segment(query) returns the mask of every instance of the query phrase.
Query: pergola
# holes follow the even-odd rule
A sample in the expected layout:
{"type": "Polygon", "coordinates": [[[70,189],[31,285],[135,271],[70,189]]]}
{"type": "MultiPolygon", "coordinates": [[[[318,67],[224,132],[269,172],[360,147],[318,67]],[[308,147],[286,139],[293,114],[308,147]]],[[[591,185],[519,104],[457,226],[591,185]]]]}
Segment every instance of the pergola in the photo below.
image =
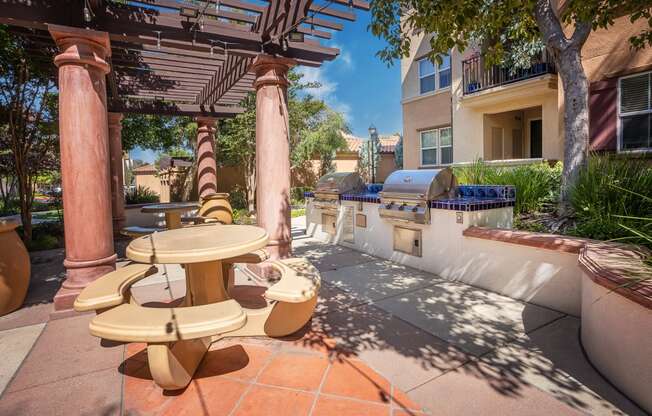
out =
{"type": "Polygon", "coordinates": [[[273,259],[290,255],[290,177],[287,100],[287,70],[294,65],[318,66],[338,55],[338,49],[322,45],[318,39],[329,39],[333,30],[342,30],[342,20],[355,21],[354,9],[368,10],[368,3],[361,0],[326,0],[321,4],[306,0],[0,0],[0,23],[9,25],[12,32],[30,38],[30,55],[52,68],[53,77],[58,77],[60,138],[66,253],[66,279],[55,298],[55,310],[68,310],[79,292],[90,282],[115,268],[114,230],[118,230],[124,225],[124,200],[121,163],[122,150],[120,122],[124,113],[137,113],[194,116],[198,123],[197,153],[199,196],[216,191],[215,123],[218,118],[231,117],[243,111],[237,104],[251,91],[256,91],[257,213],[258,224],[270,235],[268,250],[273,259]]]}

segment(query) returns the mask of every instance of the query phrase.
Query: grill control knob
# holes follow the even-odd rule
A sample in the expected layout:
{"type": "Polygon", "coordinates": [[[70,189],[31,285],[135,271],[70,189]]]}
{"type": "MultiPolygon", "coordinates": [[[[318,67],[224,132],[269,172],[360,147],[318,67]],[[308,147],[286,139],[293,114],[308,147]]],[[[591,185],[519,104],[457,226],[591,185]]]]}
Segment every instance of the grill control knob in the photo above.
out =
{"type": "Polygon", "coordinates": [[[386,204],[385,208],[387,209],[391,209],[393,205],[393,202],[388,202],[390,203],[386,204]]]}
{"type": "Polygon", "coordinates": [[[406,205],[404,202],[399,208],[400,211],[401,209],[401,211],[405,209],[406,205]]]}
{"type": "Polygon", "coordinates": [[[418,206],[414,206],[412,209],[413,212],[417,212],[418,210],[418,206]]]}

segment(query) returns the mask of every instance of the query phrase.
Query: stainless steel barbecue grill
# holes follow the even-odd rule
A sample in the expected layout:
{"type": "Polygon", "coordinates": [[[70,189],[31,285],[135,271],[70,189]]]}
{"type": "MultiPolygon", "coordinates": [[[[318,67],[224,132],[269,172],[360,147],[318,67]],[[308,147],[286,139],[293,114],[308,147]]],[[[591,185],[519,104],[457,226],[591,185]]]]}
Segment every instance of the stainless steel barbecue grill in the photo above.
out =
{"type": "Polygon", "coordinates": [[[314,207],[318,209],[333,211],[337,210],[339,203],[339,198],[341,194],[348,193],[354,193],[363,192],[365,188],[364,182],[358,173],[354,172],[338,172],[325,175],[321,177],[316,185],[314,192],[314,207]]]}
{"type": "Polygon", "coordinates": [[[382,218],[405,224],[430,224],[430,214],[429,201],[440,199],[448,199],[454,197],[457,184],[456,178],[450,168],[443,169],[417,170],[399,170],[392,173],[386,180],[380,193],[381,201],[379,208],[379,214],[382,218]]]}

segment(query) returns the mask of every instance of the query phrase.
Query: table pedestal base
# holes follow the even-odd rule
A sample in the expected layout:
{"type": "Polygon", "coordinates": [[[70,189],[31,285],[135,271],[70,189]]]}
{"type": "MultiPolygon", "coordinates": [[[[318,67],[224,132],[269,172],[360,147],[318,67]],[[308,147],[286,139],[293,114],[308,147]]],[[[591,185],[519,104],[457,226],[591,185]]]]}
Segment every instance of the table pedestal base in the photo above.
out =
{"type": "Polygon", "coordinates": [[[155,383],[164,389],[171,390],[175,390],[185,388],[190,382],[196,370],[208,349],[211,343],[211,337],[180,341],[172,343],[149,344],[147,348],[150,372],[155,383]]]}

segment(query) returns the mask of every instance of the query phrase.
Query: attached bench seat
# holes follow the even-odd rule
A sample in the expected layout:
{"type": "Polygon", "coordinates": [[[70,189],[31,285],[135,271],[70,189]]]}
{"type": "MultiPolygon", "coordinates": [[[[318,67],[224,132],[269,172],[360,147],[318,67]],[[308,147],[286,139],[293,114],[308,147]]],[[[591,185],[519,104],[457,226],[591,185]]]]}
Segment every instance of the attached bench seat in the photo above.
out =
{"type": "Polygon", "coordinates": [[[157,272],[157,267],[147,264],[134,263],[127,265],[105,275],[96,280],[82,291],[75,301],[74,305],[74,309],[79,312],[84,312],[94,310],[100,310],[113,307],[128,302],[130,297],[129,293],[131,285],[144,278],[157,272]]]}
{"type": "Polygon", "coordinates": [[[307,301],[317,296],[321,283],[320,275],[316,268],[305,258],[292,258],[283,260],[270,262],[271,266],[281,273],[281,279],[269,288],[265,293],[266,299],[275,300],[281,302],[298,303],[307,301]]]}
{"type": "MultiPolygon", "coordinates": [[[[252,309],[246,308],[247,322],[243,328],[228,333],[227,336],[259,336],[282,337],[294,333],[303,327],[311,318],[317,303],[321,279],[318,271],[306,258],[292,258],[280,260],[270,261],[269,265],[280,273],[280,280],[267,289],[262,296],[267,303],[265,307],[252,309]]],[[[237,299],[238,285],[234,289],[234,295],[237,299]]]]}
{"type": "Polygon", "coordinates": [[[186,217],[181,217],[181,222],[184,224],[208,224],[221,223],[218,219],[209,217],[199,216],[184,216],[186,217]]]}
{"type": "Polygon", "coordinates": [[[171,308],[157,308],[145,307],[134,304],[124,304],[97,315],[91,322],[89,326],[92,335],[106,339],[123,342],[145,342],[149,343],[170,342],[208,337],[229,332],[240,328],[245,324],[247,317],[240,305],[234,300],[228,300],[223,302],[189,307],[171,308]]]}
{"type": "Polygon", "coordinates": [[[152,227],[132,226],[128,226],[130,227],[125,227],[120,230],[121,234],[128,236],[131,238],[136,238],[152,234],[156,232],[166,231],[166,228],[162,227],[152,227]]]}

